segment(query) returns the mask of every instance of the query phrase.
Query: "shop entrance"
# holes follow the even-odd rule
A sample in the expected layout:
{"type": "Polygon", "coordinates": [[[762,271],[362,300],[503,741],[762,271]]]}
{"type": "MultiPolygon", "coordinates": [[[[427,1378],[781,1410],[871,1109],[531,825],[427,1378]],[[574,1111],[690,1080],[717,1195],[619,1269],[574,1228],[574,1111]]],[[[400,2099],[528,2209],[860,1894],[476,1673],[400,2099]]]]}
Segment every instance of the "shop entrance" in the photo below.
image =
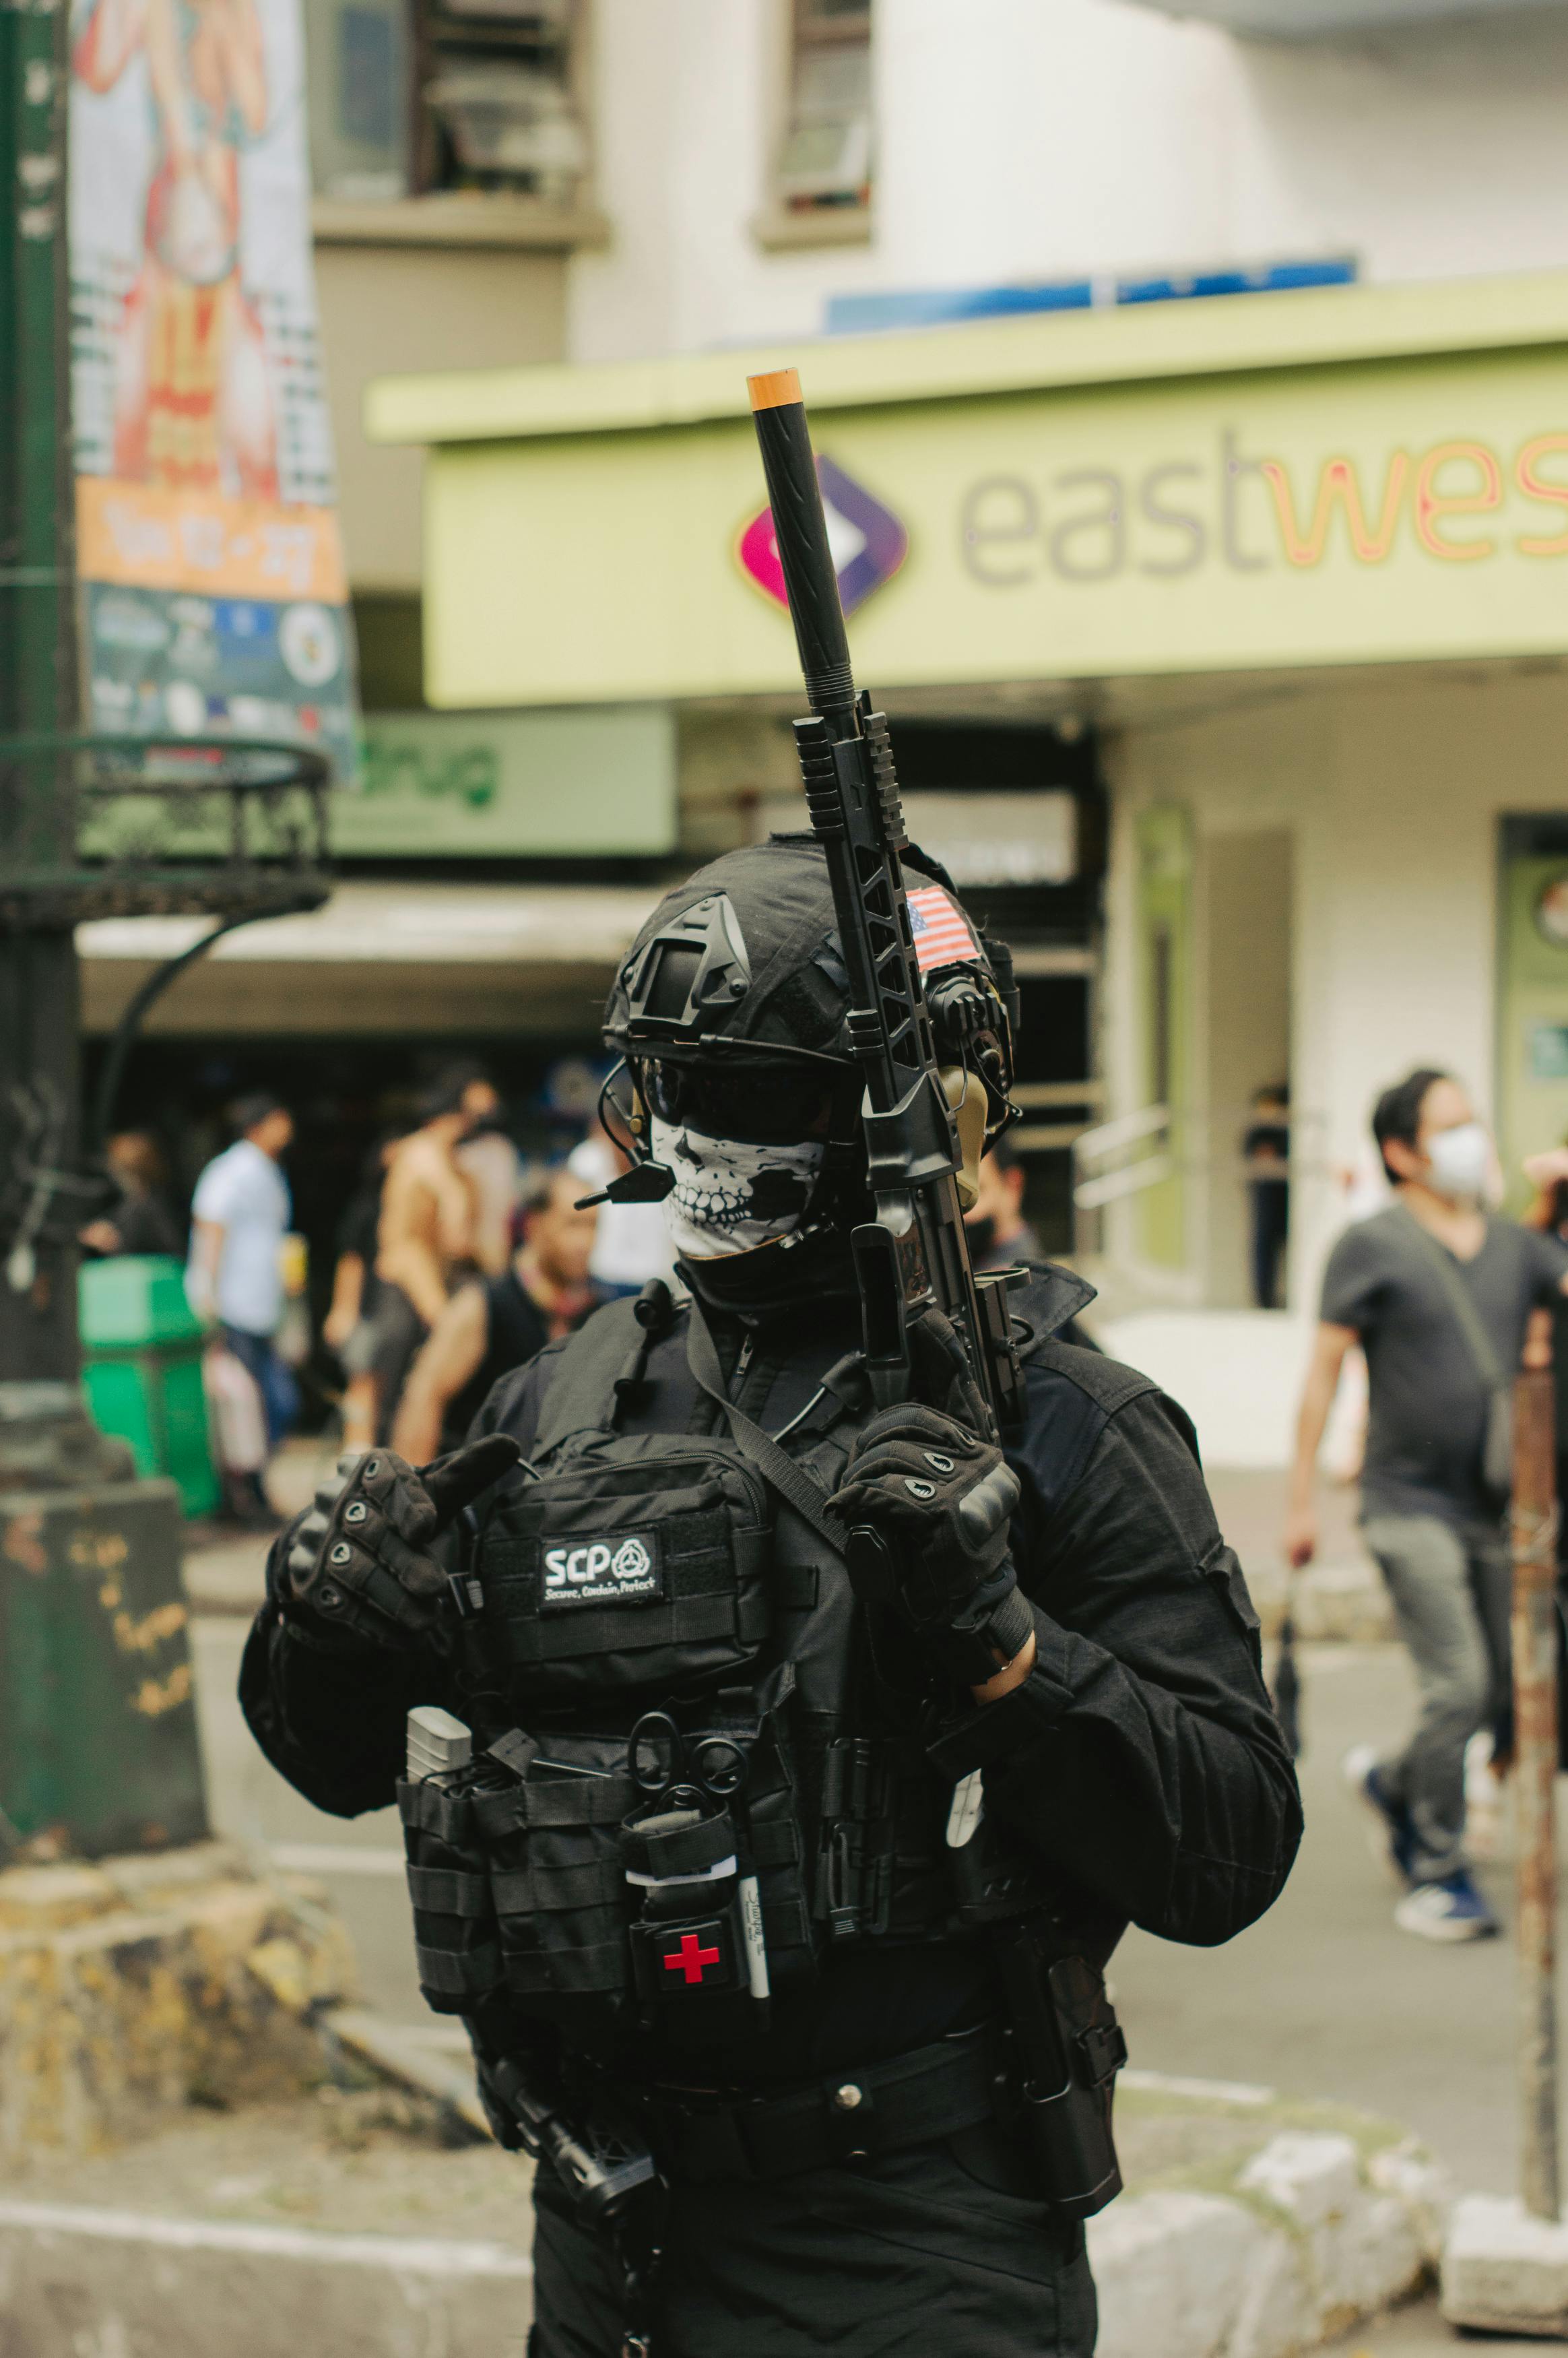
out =
{"type": "Polygon", "coordinates": [[[1074,1249],[1073,1146],[1098,1117],[1102,1101],[1096,1041],[1106,844],[1105,795],[1095,734],[1079,727],[971,718],[895,718],[892,737],[910,835],[944,861],[972,914],[1011,949],[1022,1009],[1013,1097],[1023,1118],[1008,1142],[1025,1170],[1023,1212],[1041,1250],[1054,1257],[1074,1249]]]}
{"type": "Polygon", "coordinates": [[[1108,1152],[1119,1152],[1126,1167],[1081,1193],[1079,1201],[1130,1196],[1136,1266],[1150,1287],[1173,1298],[1220,1309],[1283,1307],[1288,1190],[1292,840],[1287,828],[1199,827],[1186,805],[1161,801],[1138,814],[1135,965],[1138,1012],[1137,1109],[1104,1132],[1108,1152]],[[1261,1156],[1271,1151],[1281,1159],[1279,1179],[1264,1177],[1261,1156]]]}

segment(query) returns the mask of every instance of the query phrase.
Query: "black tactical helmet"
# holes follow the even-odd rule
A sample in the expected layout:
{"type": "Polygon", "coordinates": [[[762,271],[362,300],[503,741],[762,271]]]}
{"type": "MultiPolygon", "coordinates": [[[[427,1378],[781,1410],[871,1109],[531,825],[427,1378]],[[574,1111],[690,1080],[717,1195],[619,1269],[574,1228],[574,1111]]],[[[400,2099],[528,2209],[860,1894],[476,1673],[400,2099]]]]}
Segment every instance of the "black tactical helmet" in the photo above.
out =
{"type": "MultiPolygon", "coordinates": [[[[802,1087],[836,1098],[833,1134],[839,1139],[860,1107],[860,1075],[848,1037],[850,995],[823,850],[813,835],[790,833],[720,856],[671,892],[640,930],[616,978],[606,1009],[603,1037],[626,1061],[644,1103],[680,1080],[682,1066],[728,1076],[731,1098],[743,1073],[752,1075],[773,1127],[756,1134],[788,1138],[802,1087]]],[[[922,962],[939,1061],[964,1066],[986,1087],[988,1141],[1007,1126],[1017,1007],[1010,954],[967,916],[942,866],[913,847],[903,855],[917,942],[928,927],[934,955],[922,962]]]]}

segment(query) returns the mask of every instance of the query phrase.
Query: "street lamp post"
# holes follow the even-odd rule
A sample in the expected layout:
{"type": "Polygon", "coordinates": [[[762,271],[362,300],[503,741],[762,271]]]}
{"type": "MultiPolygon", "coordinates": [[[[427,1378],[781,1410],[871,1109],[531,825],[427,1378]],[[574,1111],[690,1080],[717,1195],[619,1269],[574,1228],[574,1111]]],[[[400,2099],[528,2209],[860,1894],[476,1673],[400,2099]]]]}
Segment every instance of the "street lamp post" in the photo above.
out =
{"type": "MultiPolygon", "coordinates": [[[[70,755],[5,761],[4,741],[31,735],[69,735],[78,725],[70,395],[66,178],[69,10],[62,0],[0,0],[0,873],[70,869],[74,860],[74,784],[70,755]]],[[[0,1459],[9,1441],[31,1460],[51,1427],[59,1437],[80,1419],[73,1251],[43,1174],[68,1166],[75,1150],[80,1095],[79,979],[71,927],[54,912],[54,922],[11,922],[0,936],[0,1198],[8,1212],[0,1281],[0,1459]]]]}
{"type": "Polygon", "coordinates": [[[1561,2219],[1556,1992],[1557,1872],[1554,1807],[1560,1746],[1557,1682],[1557,1529],[1554,1387],[1551,1369],[1530,1369],[1516,1379],[1514,1476],[1511,1523],[1513,1574],[1511,1636],[1515,1729],[1514,1788],[1516,1831],[1518,2065],[1521,2118],[1521,2190],[1528,2212],[1555,2223],[1561,2219]]]}
{"type": "Polygon", "coordinates": [[[0,1862],[15,1848],[32,1857],[168,1845],[206,1831],[179,1570],[178,1524],[172,1484],[135,1481],[126,1445],[104,1439],[87,1417],[80,1382],[74,1231],[88,1202],[79,1164],[80,989],[75,946],[79,731],[70,391],[67,189],[68,12],[64,0],[0,0],[0,1862]]]}

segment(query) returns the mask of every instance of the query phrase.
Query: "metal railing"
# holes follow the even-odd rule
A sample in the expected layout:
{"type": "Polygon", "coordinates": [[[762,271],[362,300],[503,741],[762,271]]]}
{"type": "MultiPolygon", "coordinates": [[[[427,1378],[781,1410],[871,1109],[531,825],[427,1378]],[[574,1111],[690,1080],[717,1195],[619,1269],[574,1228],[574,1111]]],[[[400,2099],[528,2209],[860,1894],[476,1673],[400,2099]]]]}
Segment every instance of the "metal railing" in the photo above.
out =
{"type": "Polygon", "coordinates": [[[15,846],[0,877],[0,925],[70,925],[97,917],[205,913],[232,921],[320,906],[329,893],[328,796],[332,771],[324,753],[290,742],[220,737],[102,736],[84,734],[20,736],[0,741],[0,837],[25,769],[53,765],[59,791],[75,805],[73,856],[63,861],[29,860],[25,845],[15,846]]]}
{"type": "Polygon", "coordinates": [[[1340,1176],[1323,1150],[1328,1117],[1315,1109],[1293,1108],[1288,1117],[1289,1150],[1285,1163],[1263,1172],[1245,1154],[1240,1142],[1248,1129],[1261,1120],[1257,1108],[1249,1103],[1220,1106],[1151,1105],[1079,1132],[1075,1143],[1075,1203],[1080,1211],[1095,1211],[1175,1177],[1210,1178],[1224,1174],[1241,1180],[1273,1175],[1297,1184],[1340,1176]],[[1131,1163],[1116,1160],[1134,1148],[1145,1150],[1131,1163]]]}
{"type": "Polygon", "coordinates": [[[1170,1152],[1172,1116],[1168,1107],[1155,1104],[1082,1131],[1074,1144],[1075,1178],[1074,1203],[1080,1211],[1098,1210],[1173,1176],[1178,1164],[1170,1152]],[[1108,1171],[1096,1168],[1131,1147],[1143,1145],[1152,1141],[1164,1141],[1157,1151],[1108,1171]]]}
{"type": "MultiPolygon", "coordinates": [[[[1077,1080],[1015,1084],[1010,1095],[1023,1114],[1082,1108],[1087,1114],[1101,1108],[1106,1087],[1101,1080],[1087,1078],[1077,1080]]],[[[1015,1152],[1026,1153],[1074,1148],[1090,1124],[1084,1119],[1050,1121],[1023,1121],[1008,1134],[1015,1152]]]]}

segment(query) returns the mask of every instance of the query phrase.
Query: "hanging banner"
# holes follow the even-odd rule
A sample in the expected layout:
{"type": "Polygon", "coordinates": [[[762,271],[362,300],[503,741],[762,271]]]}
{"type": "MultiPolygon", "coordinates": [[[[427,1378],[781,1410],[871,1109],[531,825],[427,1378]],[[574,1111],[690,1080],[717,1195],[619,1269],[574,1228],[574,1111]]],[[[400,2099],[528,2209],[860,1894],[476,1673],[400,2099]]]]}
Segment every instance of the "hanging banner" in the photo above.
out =
{"type": "Polygon", "coordinates": [[[72,379],[78,502],[78,557],[91,725],[96,731],[297,739],[329,753],[340,778],[352,773],[356,718],[353,651],[312,278],[300,0],[84,0],[73,16],[70,197],[72,379]]]}

